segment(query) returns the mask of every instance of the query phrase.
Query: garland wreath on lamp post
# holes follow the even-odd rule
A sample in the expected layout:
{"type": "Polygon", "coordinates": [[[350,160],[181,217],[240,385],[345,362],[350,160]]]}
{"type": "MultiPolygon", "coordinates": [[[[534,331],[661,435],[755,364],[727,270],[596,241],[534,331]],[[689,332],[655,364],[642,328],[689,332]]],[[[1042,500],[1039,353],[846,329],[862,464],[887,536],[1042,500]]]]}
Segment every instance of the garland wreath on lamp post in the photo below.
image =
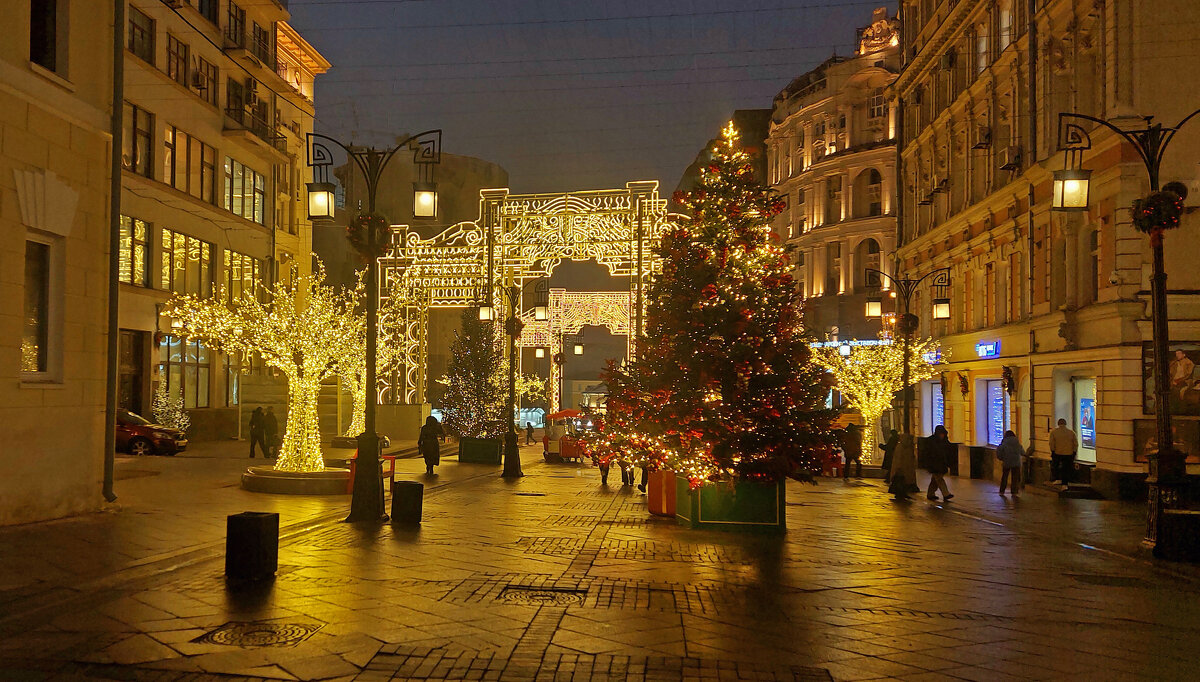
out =
{"type": "Polygon", "coordinates": [[[349,222],[346,228],[347,237],[351,245],[360,255],[364,261],[371,261],[384,255],[390,247],[391,230],[387,220],[378,214],[368,213],[361,213],[349,222]]]}

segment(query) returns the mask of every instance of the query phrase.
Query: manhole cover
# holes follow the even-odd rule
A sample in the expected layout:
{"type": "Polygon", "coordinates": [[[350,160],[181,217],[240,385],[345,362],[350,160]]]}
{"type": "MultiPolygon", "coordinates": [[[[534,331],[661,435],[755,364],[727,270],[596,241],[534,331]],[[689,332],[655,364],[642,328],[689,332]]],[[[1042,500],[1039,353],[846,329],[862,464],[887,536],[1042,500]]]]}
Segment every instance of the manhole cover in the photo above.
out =
{"type": "Polygon", "coordinates": [[[1078,581],[1087,584],[1103,586],[1120,587],[1146,587],[1145,582],[1135,577],[1115,575],[1093,574],[1075,574],[1071,576],[1078,581]]]}
{"type": "Polygon", "coordinates": [[[248,647],[281,646],[293,646],[306,639],[322,627],[320,624],[301,622],[260,621],[258,622],[230,622],[193,640],[193,642],[248,647]]]}
{"type": "Polygon", "coordinates": [[[543,587],[507,586],[499,593],[499,600],[510,603],[522,604],[567,606],[583,604],[587,594],[587,589],[578,589],[543,587]]]}

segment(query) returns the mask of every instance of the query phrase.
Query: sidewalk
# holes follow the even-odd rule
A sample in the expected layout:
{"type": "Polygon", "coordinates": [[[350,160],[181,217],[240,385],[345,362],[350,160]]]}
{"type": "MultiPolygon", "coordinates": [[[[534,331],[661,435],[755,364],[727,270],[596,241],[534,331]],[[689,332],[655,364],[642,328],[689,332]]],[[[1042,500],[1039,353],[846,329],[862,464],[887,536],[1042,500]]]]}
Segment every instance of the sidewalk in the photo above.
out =
{"type": "MultiPolygon", "coordinates": [[[[1069,680],[1194,680],[1191,644],[1200,638],[1200,584],[1172,568],[1082,547],[1077,538],[1106,535],[1107,504],[1030,493],[1011,503],[978,482],[952,480],[953,503],[894,503],[875,482],[821,479],[818,486],[789,484],[788,533],[782,538],[687,530],[646,513],[645,497],[628,488],[601,487],[594,468],[543,464],[536,446],[523,449],[525,478],[505,482],[496,468],[445,461],[425,498],[421,528],[360,528],[336,522],[348,498],[326,500],[324,517],[312,500],[253,496],[255,510],[274,503],[287,520],[312,514],[281,540],[279,574],[270,584],[238,590],[225,586],[221,537],[198,522],[197,538],[219,543],[184,562],[166,562],[85,584],[34,593],[0,619],[0,669],[19,679],[209,679],[230,675],[269,679],[532,679],[1069,680]]],[[[28,541],[62,547],[71,521],[26,528],[28,541]]],[[[401,460],[402,477],[425,482],[421,460],[401,460]]],[[[0,532],[4,558],[20,550],[9,533],[0,532]]],[[[233,490],[225,490],[227,508],[246,504],[233,490]]],[[[140,528],[133,513],[129,533],[140,528]]],[[[1135,516],[1118,508],[1117,519],[1135,516]]]]}

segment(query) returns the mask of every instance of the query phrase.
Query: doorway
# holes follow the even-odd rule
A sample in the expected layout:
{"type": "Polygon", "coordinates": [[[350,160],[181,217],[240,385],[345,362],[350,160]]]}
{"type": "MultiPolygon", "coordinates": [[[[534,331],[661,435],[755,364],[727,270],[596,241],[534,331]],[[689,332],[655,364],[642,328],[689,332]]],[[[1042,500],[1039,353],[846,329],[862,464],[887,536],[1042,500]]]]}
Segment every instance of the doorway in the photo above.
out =
{"type": "Polygon", "coordinates": [[[129,330],[119,330],[118,378],[118,406],[138,414],[143,414],[146,370],[144,365],[146,332],[129,330]]]}

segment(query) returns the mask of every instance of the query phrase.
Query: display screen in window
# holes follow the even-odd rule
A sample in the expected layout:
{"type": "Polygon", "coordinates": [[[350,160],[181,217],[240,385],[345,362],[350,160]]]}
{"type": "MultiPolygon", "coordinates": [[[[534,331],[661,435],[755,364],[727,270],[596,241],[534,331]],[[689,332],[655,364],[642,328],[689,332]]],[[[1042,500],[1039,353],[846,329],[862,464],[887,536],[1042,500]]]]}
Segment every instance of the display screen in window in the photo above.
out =
{"type": "Polygon", "coordinates": [[[1005,428],[1005,396],[1001,381],[987,381],[987,398],[988,418],[987,424],[988,432],[988,444],[997,445],[1002,441],[1005,428]]]}

